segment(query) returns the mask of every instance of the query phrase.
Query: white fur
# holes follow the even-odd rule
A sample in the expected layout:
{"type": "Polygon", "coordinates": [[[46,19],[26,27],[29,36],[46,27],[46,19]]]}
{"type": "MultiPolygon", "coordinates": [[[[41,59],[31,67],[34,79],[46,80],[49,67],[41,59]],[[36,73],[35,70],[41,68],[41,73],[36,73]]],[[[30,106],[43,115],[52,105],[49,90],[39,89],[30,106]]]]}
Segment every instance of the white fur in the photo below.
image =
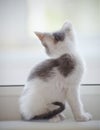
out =
{"type": "MultiPolygon", "coordinates": [[[[84,70],[84,66],[83,62],[78,53],[76,50],[75,44],[74,34],[72,26],[68,23],[69,22],[65,23],[61,29],[62,30],[63,30],[69,27],[70,30],[71,28],[70,32],[66,32],[66,39],[61,44],[60,42],[56,45],[51,42],[53,42],[50,34],[45,34],[49,36],[45,36],[42,42],[45,41],[47,45],[48,44],[50,52],[49,53],[50,56],[52,56],[52,58],[56,58],[66,53],[69,54],[75,59],[76,63],[76,67],[73,73],[72,73],[67,77],[66,78],[61,75],[59,71],[58,71],[55,67],[53,71],[54,71],[56,75],[47,82],[44,81],[39,78],[36,78],[26,83],[21,97],[20,100],[20,110],[22,114],[23,114],[25,119],[29,119],[35,116],[49,111],[53,109],[51,103],[55,101],[59,101],[65,103],[67,100],[72,110],[74,116],[77,121],[87,121],[91,119],[92,118],[90,114],[84,112],[83,106],[80,98],[79,89],[80,84],[83,74],[84,70]],[[69,25],[71,26],[67,26],[67,24],[69,25]]],[[[54,118],[51,120],[57,121],[61,120],[61,117],[59,115],[54,118]]]]}

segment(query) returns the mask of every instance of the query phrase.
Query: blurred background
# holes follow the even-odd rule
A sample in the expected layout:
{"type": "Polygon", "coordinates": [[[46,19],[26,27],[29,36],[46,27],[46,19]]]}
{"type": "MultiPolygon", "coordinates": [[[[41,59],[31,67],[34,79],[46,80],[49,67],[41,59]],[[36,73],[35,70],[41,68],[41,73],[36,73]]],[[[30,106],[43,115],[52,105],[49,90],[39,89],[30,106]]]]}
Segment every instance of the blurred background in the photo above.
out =
{"type": "Polygon", "coordinates": [[[0,85],[15,85],[24,84],[26,80],[28,74],[33,66],[47,57],[41,44],[34,34],[34,31],[54,31],[59,29],[66,20],[70,20],[73,24],[75,27],[77,33],[78,41],[78,48],[81,54],[84,58],[86,62],[87,68],[86,74],[84,76],[84,80],[81,82],[84,84],[100,84],[100,0],[0,0],[0,85]]]}

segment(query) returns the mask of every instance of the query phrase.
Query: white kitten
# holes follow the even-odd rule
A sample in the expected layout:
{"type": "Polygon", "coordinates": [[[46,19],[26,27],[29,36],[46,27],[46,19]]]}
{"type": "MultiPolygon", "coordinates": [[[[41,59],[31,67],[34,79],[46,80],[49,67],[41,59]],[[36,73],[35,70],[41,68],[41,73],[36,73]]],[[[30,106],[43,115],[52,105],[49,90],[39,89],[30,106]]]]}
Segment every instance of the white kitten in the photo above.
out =
{"type": "Polygon", "coordinates": [[[61,112],[65,109],[65,105],[66,101],[68,102],[72,110],[74,117],[77,121],[87,121],[91,119],[93,117],[89,114],[84,112],[79,93],[79,88],[83,73],[84,69],[84,66],[82,61],[76,49],[76,44],[74,31],[71,23],[70,22],[66,22],[59,31],[52,33],[45,33],[35,32],[35,33],[38,37],[45,48],[47,53],[51,58],[41,63],[32,70],[25,85],[23,92],[20,99],[20,110],[22,115],[25,120],[40,119],[49,119],[54,121],[58,121],[64,119],[64,117],[61,112]]]}

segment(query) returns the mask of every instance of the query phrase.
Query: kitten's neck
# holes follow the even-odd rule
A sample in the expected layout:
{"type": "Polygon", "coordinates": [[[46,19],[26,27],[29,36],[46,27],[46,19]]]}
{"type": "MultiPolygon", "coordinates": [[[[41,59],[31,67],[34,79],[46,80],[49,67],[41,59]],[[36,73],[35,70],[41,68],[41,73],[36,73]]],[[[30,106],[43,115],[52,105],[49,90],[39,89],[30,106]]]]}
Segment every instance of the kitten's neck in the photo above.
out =
{"type": "Polygon", "coordinates": [[[72,47],[70,46],[69,48],[67,47],[64,48],[63,46],[61,50],[61,48],[57,48],[59,49],[54,53],[56,54],[52,55],[53,58],[57,58],[65,54],[73,55],[77,55],[78,52],[77,51],[76,47],[72,47]]]}

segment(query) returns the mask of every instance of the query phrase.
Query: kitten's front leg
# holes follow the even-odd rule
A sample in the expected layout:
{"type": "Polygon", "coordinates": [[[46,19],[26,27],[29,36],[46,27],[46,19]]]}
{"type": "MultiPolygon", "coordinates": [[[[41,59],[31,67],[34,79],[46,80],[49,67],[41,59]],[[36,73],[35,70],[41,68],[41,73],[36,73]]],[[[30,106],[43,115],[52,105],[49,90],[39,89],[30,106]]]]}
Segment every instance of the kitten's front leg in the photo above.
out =
{"type": "Polygon", "coordinates": [[[84,112],[83,105],[80,98],[80,95],[77,89],[76,91],[76,88],[70,88],[68,91],[67,95],[67,99],[70,106],[74,115],[75,120],[80,121],[87,121],[92,119],[92,118],[91,114],[90,114],[86,112],[84,112]]]}

